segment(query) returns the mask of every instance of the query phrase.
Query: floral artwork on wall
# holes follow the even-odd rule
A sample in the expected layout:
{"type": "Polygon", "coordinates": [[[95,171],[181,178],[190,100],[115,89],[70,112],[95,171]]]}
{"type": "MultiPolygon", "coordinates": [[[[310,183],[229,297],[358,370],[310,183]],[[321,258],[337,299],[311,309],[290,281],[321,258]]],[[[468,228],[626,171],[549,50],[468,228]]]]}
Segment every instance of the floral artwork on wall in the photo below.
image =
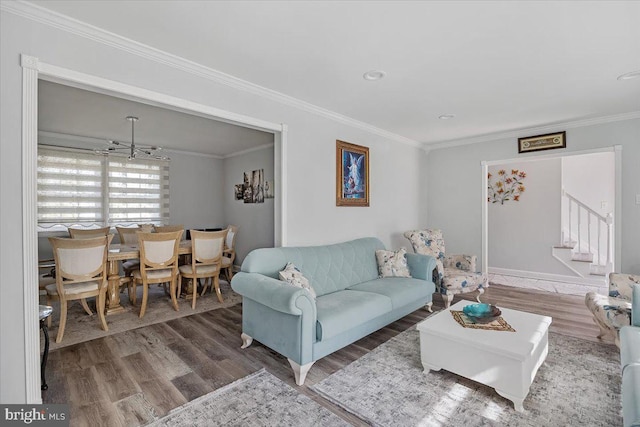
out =
{"type": "Polygon", "coordinates": [[[488,202],[504,204],[505,201],[513,200],[514,201],[519,201],[521,195],[525,190],[525,186],[523,185],[523,181],[526,177],[526,173],[517,169],[512,169],[510,175],[506,170],[502,169],[498,171],[497,176],[493,176],[490,172],[488,175],[488,202]]]}

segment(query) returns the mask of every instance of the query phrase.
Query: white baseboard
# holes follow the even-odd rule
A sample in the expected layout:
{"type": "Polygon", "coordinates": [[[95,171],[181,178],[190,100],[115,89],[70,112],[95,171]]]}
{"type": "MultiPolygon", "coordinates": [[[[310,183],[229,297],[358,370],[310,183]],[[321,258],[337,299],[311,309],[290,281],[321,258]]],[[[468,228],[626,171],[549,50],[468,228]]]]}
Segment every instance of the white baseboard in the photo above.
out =
{"type": "Polygon", "coordinates": [[[596,277],[592,278],[588,277],[582,277],[562,275],[538,272],[491,267],[488,267],[488,274],[493,274],[541,280],[556,282],[572,283],[585,285],[603,287],[607,282],[607,277],[596,277]]]}

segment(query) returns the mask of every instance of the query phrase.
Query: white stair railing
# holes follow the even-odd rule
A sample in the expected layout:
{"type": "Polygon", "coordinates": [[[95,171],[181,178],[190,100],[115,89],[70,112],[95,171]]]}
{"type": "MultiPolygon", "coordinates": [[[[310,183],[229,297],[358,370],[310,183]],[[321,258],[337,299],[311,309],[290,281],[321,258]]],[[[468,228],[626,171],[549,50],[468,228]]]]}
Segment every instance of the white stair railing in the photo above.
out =
{"type": "MultiPolygon", "coordinates": [[[[568,239],[576,243],[575,247],[578,253],[584,253],[585,251],[594,255],[593,263],[599,266],[605,267],[606,273],[612,271],[613,263],[613,216],[611,212],[604,216],[593,210],[580,200],[568,193],[563,188],[562,195],[568,204],[567,213],[568,239]],[[595,234],[595,237],[592,242],[592,234],[595,234]]],[[[563,232],[562,238],[565,245],[567,238],[563,232]]]]}

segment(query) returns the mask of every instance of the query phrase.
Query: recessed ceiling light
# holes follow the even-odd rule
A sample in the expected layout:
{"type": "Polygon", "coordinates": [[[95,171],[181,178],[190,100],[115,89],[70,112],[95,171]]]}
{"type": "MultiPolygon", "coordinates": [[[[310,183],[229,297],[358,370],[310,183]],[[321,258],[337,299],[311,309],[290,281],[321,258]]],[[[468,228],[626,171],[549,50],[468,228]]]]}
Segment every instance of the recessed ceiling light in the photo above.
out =
{"type": "Polygon", "coordinates": [[[364,72],[363,78],[366,80],[372,81],[379,80],[386,76],[386,72],[379,70],[371,70],[365,73],[364,72]]]}
{"type": "Polygon", "coordinates": [[[453,114],[442,114],[444,115],[440,115],[438,118],[442,120],[448,120],[453,118],[456,116],[453,114]]]}
{"type": "Polygon", "coordinates": [[[617,77],[617,80],[627,80],[640,77],[640,70],[636,70],[638,71],[634,71],[627,73],[623,74],[617,77]]]}

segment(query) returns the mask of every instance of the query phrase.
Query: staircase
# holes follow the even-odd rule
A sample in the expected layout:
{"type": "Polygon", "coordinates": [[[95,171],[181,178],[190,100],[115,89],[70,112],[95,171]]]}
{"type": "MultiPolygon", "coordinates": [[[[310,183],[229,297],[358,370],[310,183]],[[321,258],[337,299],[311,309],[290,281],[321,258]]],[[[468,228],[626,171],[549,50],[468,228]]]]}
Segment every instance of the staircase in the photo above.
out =
{"type": "Polygon", "coordinates": [[[595,211],[563,189],[562,195],[563,211],[563,229],[561,233],[561,244],[552,248],[552,255],[580,277],[596,279],[593,282],[601,282],[613,269],[613,215],[610,213],[604,216],[595,211]]]}

